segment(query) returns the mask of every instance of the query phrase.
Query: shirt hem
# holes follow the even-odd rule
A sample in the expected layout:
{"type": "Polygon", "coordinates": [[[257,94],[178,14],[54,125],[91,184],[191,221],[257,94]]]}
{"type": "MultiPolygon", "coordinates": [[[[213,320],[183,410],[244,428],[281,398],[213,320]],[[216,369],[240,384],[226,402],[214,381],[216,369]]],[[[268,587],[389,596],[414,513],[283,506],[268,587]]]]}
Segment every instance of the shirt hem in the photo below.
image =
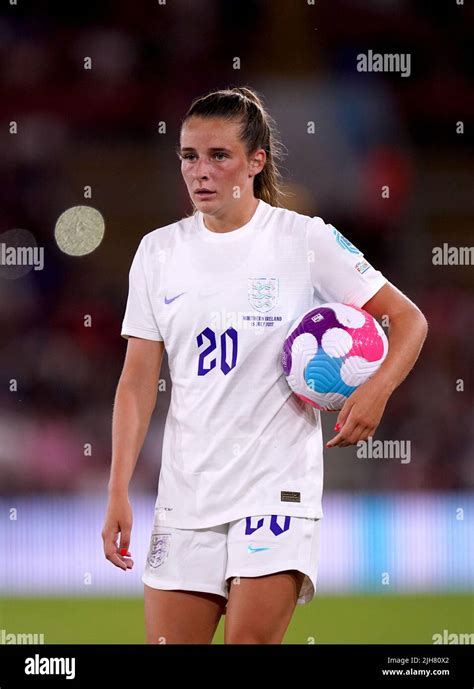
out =
{"type": "Polygon", "coordinates": [[[358,294],[354,305],[359,308],[363,309],[364,305],[386,284],[388,283],[388,279],[384,276],[380,276],[376,281],[370,283],[365,293],[361,295],[358,294]]]}
{"type": "Polygon", "coordinates": [[[123,328],[121,332],[121,336],[127,339],[129,335],[151,340],[156,341],[163,341],[163,338],[156,332],[143,329],[135,327],[127,327],[129,326],[123,328]]]}
{"type": "MultiPolygon", "coordinates": [[[[324,515],[322,509],[315,510],[314,508],[307,507],[299,509],[281,505],[272,505],[261,507],[257,509],[253,508],[240,508],[236,511],[225,513],[219,518],[199,519],[184,519],[169,517],[155,517],[155,525],[160,526],[168,526],[173,528],[192,529],[210,528],[242,519],[248,516],[275,515],[297,517],[311,519],[322,519],[324,515]]],[[[160,509],[155,506],[155,513],[160,509]]]]}

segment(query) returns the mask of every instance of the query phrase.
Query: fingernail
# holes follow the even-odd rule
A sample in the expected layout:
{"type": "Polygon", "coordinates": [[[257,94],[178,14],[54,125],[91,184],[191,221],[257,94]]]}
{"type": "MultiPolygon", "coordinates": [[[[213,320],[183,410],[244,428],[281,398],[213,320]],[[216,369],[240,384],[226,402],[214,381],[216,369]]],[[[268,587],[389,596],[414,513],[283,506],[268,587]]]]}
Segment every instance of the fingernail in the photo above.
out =
{"type": "Polygon", "coordinates": [[[124,556],[130,554],[127,548],[121,548],[120,551],[120,555],[124,556]]]}
{"type": "Polygon", "coordinates": [[[337,424],[335,425],[334,430],[338,432],[339,431],[341,427],[339,423],[335,423],[337,424]]]}

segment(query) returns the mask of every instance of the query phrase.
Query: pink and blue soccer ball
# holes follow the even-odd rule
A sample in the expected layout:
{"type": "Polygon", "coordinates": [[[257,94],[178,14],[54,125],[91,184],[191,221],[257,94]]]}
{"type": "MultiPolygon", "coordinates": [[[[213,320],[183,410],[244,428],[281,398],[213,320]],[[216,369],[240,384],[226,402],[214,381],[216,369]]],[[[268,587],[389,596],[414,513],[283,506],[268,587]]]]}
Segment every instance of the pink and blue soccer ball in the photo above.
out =
{"type": "Polygon", "coordinates": [[[302,315],[292,324],[284,344],[281,359],[283,370],[290,387],[297,396],[317,409],[325,411],[338,411],[353,392],[376,372],[386,357],[388,350],[388,340],[381,326],[369,313],[355,306],[339,303],[326,303],[302,315]]]}

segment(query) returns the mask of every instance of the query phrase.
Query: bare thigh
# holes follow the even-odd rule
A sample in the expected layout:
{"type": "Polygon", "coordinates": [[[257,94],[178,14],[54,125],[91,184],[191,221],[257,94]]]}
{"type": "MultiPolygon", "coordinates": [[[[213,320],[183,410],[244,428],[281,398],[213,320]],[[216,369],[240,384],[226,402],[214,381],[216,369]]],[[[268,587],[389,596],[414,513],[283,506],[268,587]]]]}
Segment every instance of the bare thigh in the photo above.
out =
{"type": "Polygon", "coordinates": [[[297,603],[298,596],[305,574],[296,570],[287,570],[268,575],[257,577],[248,577],[232,578],[227,607],[224,637],[224,644],[281,644],[297,603]]]}
{"type": "Polygon", "coordinates": [[[211,643],[222,613],[226,604],[226,598],[217,594],[180,590],[165,590],[157,589],[144,585],[144,602],[146,643],[151,644],[206,644],[211,643]]]}

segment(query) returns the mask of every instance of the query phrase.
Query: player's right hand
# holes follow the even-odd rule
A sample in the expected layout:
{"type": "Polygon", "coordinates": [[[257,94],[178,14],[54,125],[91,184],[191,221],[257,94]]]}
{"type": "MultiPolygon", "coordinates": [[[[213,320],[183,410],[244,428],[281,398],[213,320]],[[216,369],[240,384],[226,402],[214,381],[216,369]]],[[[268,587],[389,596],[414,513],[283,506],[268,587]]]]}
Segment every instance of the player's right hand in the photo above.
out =
{"type": "Polygon", "coordinates": [[[102,532],[103,546],[104,552],[106,559],[116,566],[124,570],[131,569],[134,563],[130,556],[129,548],[133,518],[131,505],[127,496],[110,496],[107,507],[107,511],[102,532]],[[120,533],[120,543],[117,542],[120,533]]]}

